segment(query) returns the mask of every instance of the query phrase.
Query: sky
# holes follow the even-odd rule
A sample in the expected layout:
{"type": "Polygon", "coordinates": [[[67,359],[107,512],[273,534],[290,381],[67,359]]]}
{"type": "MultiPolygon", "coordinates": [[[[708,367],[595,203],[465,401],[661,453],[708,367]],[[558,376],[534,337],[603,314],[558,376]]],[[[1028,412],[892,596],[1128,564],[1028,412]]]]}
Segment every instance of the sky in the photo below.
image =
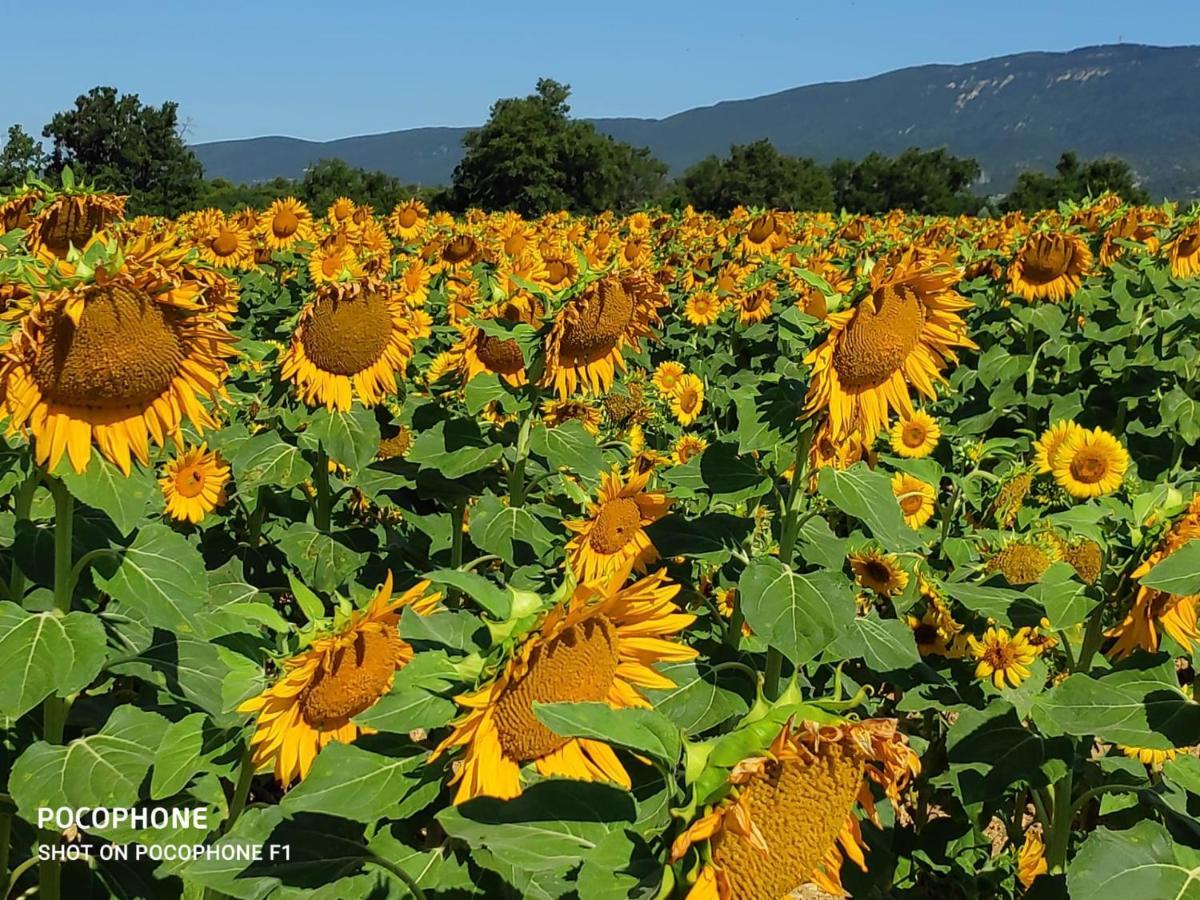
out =
{"type": "Polygon", "coordinates": [[[189,143],[277,134],[319,140],[424,126],[480,124],[496,97],[528,95],[541,75],[571,84],[574,115],[660,117],[723,100],[753,97],[811,83],[850,80],[925,63],[958,63],[1031,50],[1059,50],[1120,41],[1161,45],[1200,44],[1200,15],[1193,0],[1162,0],[1136,9],[1125,0],[957,0],[901,0],[709,2],[594,0],[405,3],[394,0],[188,2],[179,0],[40,3],[0,0],[6,77],[0,81],[0,129],[17,122],[36,137],[53,114],[95,85],[111,85],[150,102],[177,101],[189,143]]]}

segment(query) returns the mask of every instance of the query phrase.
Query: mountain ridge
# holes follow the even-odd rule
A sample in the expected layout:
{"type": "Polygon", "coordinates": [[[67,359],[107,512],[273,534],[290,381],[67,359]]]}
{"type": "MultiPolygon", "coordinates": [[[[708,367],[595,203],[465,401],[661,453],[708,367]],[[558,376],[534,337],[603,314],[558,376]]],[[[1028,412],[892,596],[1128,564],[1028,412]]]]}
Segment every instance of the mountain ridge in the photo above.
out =
{"type": "MultiPolygon", "coordinates": [[[[838,157],[858,158],[872,151],[893,155],[913,146],[929,149],[944,146],[956,154],[978,158],[984,173],[979,190],[986,193],[1007,190],[1021,170],[1051,170],[1063,150],[1074,149],[1084,158],[1116,155],[1129,161],[1152,196],[1200,197],[1200,117],[1188,113],[1195,101],[1189,87],[1200,74],[1200,46],[1163,47],[1111,43],[1062,52],[1030,51],[961,64],[938,63],[907,67],[859,79],[806,85],[752,98],[724,100],[659,118],[616,117],[591,119],[600,131],[650,150],[676,174],[711,153],[726,154],[730,144],[769,138],[782,152],[813,157],[825,164],[838,157]]],[[[338,157],[355,166],[386,172],[414,184],[445,184],[461,156],[466,127],[434,126],[317,141],[275,135],[192,145],[208,176],[246,182],[301,176],[305,167],[324,157],[338,157]]]]}

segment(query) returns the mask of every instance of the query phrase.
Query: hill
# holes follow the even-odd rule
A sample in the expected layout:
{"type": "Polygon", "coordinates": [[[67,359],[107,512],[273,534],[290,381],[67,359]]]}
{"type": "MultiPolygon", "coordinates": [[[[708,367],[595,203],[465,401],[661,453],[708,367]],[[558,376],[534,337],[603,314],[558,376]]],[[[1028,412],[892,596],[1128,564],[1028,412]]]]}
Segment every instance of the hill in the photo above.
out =
{"type": "MultiPolygon", "coordinates": [[[[707,155],[726,153],[730,144],[768,138],[782,151],[828,162],[837,157],[858,158],[873,150],[893,155],[909,147],[947,147],[952,153],[978,158],[984,171],[981,192],[1006,191],[1020,171],[1030,168],[1051,170],[1063,149],[1076,149],[1084,159],[1114,154],[1129,161],[1152,196],[1200,197],[1200,116],[1195,115],[1195,85],[1200,76],[1200,46],[1162,47],[1120,44],[1084,48],[1064,53],[1030,52],[960,65],[924,65],[854,81],[810,85],[751,99],[723,102],[659,119],[616,118],[594,120],[600,130],[638,146],[647,146],[676,173],[707,155]]],[[[461,139],[467,128],[416,128],[318,143],[285,137],[264,137],[193,145],[208,175],[236,181],[262,181],[278,176],[296,177],[320,157],[340,157],[353,166],[381,170],[416,184],[446,184],[461,154],[461,139]]]]}

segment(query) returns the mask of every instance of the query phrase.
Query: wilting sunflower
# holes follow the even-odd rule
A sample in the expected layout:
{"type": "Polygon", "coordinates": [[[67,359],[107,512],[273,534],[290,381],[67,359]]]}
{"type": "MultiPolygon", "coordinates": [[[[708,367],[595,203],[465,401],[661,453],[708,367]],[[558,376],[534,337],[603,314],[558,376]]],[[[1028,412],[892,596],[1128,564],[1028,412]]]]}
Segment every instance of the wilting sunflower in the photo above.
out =
{"type": "Polygon", "coordinates": [[[179,264],[184,252],[168,242],[154,244],[142,237],[123,247],[110,246],[108,262],[95,263],[104,278],[78,280],[40,296],[0,355],[0,398],[9,413],[11,428],[32,433],[36,461],[54,470],[65,451],[75,472],[86,471],[93,441],[102,454],[128,475],[132,456],[148,466],[150,440],[162,447],[167,439],[176,440],[185,415],[200,432],[217,424],[198,397],[216,398],[227,375],[234,340],[223,324],[221,312],[204,304],[202,283],[188,279],[179,264]]]}
{"type": "Polygon", "coordinates": [[[1111,434],[1098,427],[1090,431],[1081,429],[1066,440],[1057,452],[1053,472],[1056,482],[1075,498],[1084,499],[1099,497],[1116,491],[1120,486],[1129,465],[1129,456],[1126,450],[1111,434]]]}
{"type": "Polygon", "coordinates": [[[178,455],[166,465],[163,476],[159,481],[165,502],[167,514],[174,519],[195,524],[201,522],[204,516],[226,502],[225,487],[228,481],[230,470],[229,466],[222,463],[216,452],[208,452],[205,442],[178,455]]]}
{"type": "Polygon", "coordinates": [[[686,426],[694,422],[702,410],[704,402],[704,383],[694,374],[689,373],[681,376],[672,393],[670,402],[672,413],[679,424],[686,426]]]}
{"type": "Polygon", "coordinates": [[[904,590],[908,583],[909,577],[895,556],[871,549],[852,554],[848,557],[857,583],[864,587],[869,588],[886,597],[890,597],[904,590]]]}
{"type": "Polygon", "coordinates": [[[738,319],[741,324],[752,324],[763,321],[770,316],[772,309],[772,304],[778,294],[778,290],[773,282],[767,282],[756,288],[745,292],[737,299],[738,319]]]}
{"type": "Polygon", "coordinates": [[[618,471],[604,473],[595,501],[586,508],[587,518],[582,520],[569,520],[563,523],[575,535],[565,546],[571,568],[580,583],[615,578],[623,580],[633,568],[642,573],[647,565],[658,559],[658,554],[644,529],[667,514],[671,502],[664,494],[645,490],[651,473],[631,473],[626,481],[618,471]]]}
{"type": "Polygon", "coordinates": [[[677,439],[672,448],[672,460],[677,465],[684,465],[692,458],[701,454],[707,449],[708,443],[703,437],[685,434],[677,439]]]}
{"type": "Polygon", "coordinates": [[[1057,464],[1060,451],[1067,440],[1084,430],[1072,420],[1060,420],[1047,429],[1033,445],[1035,452],[1035,461],[1039,475],[1053,472],[1057,464]]]}
{"type": "Polygon", "coordinates": [[[803,723],[785,726],[764,755],[741,760],[729,775],[729,794],[689,827],[672,845],[671,859],[678,862],[697,844],[706,844],[700,855],[701,867],[687,900],[775,900],[788,897],[806,884],[814,884],[823,891],[841,897],[846,895],[839,875],[845,857],[865,871],[867,849],[856,808],[861,808],[870,822],[880,826],[872,786],[878,786],[895,807],[900,805],[901,793],[920,768],[919,760],[897,729],[895,719],[870,719],[859,722],[834,720],[829,724],[803,723]]]}
{"type": "Polygon", "coordinates": [[[942,380],[940,372],[947,360],[956,362],[955,347],[977,348],[966,335],[966,327],[958,313],[971,305],[952,289],[961,277],[961,270],[939,262],[919,263],[911,250],[892,266],[877,264],[871,273],[872,291],[851,309],[829,315],[825,321],[831,326],[827,338],[804,359],[813,369],[804,411],[809,417],[828,409],[834,441],[842,441],[855,430],[869,443],[887,426],[892,408],[910,419],[915,413],[909,392],[910,385],[929,400],[935,397],[934,382],[942,380]]]}
{"type": "Polygon", "coordinates": [[[578,421],[586,431],[596,436],[599,432],[602,418],[601,409],[580,399],[570,400],[552,400],[544,401],[542,405],[543,420],[549,427],[555,427],[570,421],[578,421]]]}
{"type": "Polygon", "coordinates": [[[992,513],[998,525],[1004,528],[1011,528],[1024,504],[1033,483],[1032,473],[1027,470],[1023,470],[1010,477],[1002,484],[992,505],[992,513]]]}
{"type": "MultiPolygon", "coordinates": [[[[1163,630],[1190,654],[1194,642],[1200,642],[1200,632],[1197,621],[1200,595],[1176,595],[1140,584],[1133,604],[1123,620],[1106,634],[1117,639],[1107,653],[1117,658],[1124,658],[1139,647],[1157,653],[1163,630]]],[[[1200,493],[1191,500],[1185,514],[1172,525],[1154,552],[1130,576],[1140,580],[1156,565],[1192,540],[1200,540],[1200,493]]]]}
{"type": "MultiPolygon", "coordinates": [[[[495,374],[512,386],[526,385],[527,379],[524,355],[517,340],[485,333],[480,327],[469,325],[464,327],[463,336],[452,349],[459,359],[459,370],[465,385],[477,376],[486,373],[495,374]]],[[[517,296],[484,317],[501,319],[511,323],[535,324],[542,314],[541,305],[531,297],[517,296]]]]}
{"type": "Polygon", "coordinates": [[[701,291],[691,295],[685,303],[684,316],[689,323],[697,327],[706,327],[714,323],[722,311],[723,305],[722,301],[713,293],[701,291]]]}
{"type": "Polygon", "coordinates": [[[559,312],[547,339],[545,383],[553,385],[560,398],[565,398],[579,389],[595,393],[605,392],[611,388],[615,372],[626,368],[623,351],[627,347],[637,350],[642,339],[650,337],[659,319],[657,310],[666,304],[666,297],[661,287],[650,277],[639,271],[627,271],[617,275],[609,275],[589,285],[559,312]]]}
{"type": "Polygon", "coordinates": [[[1069,232],[1038,232],[1030,235],[1009,268],[1009,290],[1029,301],[1045,299],[1055,302],[1065,301],[1079,290],[1083,279],[1090,271],[1093,260],[1092,253],[1080,236],[1069,232]]]}
{"type": "Polygon", "coordinates": [[[423,616],[435,610],[440,594],[427,592],[430,583],[423,580],[393,600],[391,572],[366,608],[356,611],[338,632],[317,638],[305,650],[282,662],[282,675],[274,684],[238,707],[238,712],[258,714],[255,731],[251,739],[252,762],[257,770],[271,769],[280,785],[286,786],[306,776],[319,751],[330,742],[353,743],[366,729],[353,722],[353,717],[363,713],[391,690],[395,671],[413,659],[413,648],[398,636],[397,626],[403,608],[410,607],[423,616]]]}
{"type": "Polygon", "coordinates": [[[1012,635],[1003,628],[989,627],[981,640],[969,635],[967,641],[970,652],[977,662],[975,676],[980,679],[990,679],[998,690],[1008,686],[1017,687],[1032,674],[1029,667],[1039,655],[1037,649],[1029,643],[1025,628],[1012,635]]]}
{"type": "Polygon", "coordinates": [[[936,493],[933,485],[905,473],[898,473],[891,479],[891,485],[903,515],[904,520],[912,529],[921,528],[934,514],[936,493]]]}
{"type": "Polygon", "coordinates": [[[428,223],[428,208],[421,200],[413,198],[397,204],[388,219],[388,224],[393,236],[405,242],[411,242],[423,233],[428,223]]]}
{"type": "Polygon", "coordinates": [[[411,447],[414,437],[412,430],[407,426],[401,426],[395,434],[382,438],[376,455],[378,459],[383,460],[405,456],[411,447]]]}
{"type": "Polygon", "coordinates": [[[606,780],[628,788],[631,779],[611,748],[599,740],[559,737],[539,721],[533,710],[533,702],[605,702],[616,708],[650,707],[641,690],[671,688],[675,684],[655,670],[654,664],[694,660],[698,651],[668,639],[692,623],[696,617],[679,611],[672,599],[679,591],[661,570],[628,586],[579,585],[569,600],[555,606],[532,634],[526,637],[494,679],[478,690],[455,698],[468,712],[433,754],[433,759],[452,747],[466,747],[452,782],[459,783],[453,801],[457,805],[481,794],[506,799],[521,795],[521,766],[534,762],[539,774],[591,781],[606,780]]]}
{"type": "Polygon", "coordinates": [[[1154,768],[1161,769],[1166,762],[1175,759],[1179,752],[1176,748],[1158,749],[1118,745],[1123,755],[1131,759],[1136,759],[1144,765],[1154,768]]]}
{"type": "Polygon", "coordinates": [[[1020,538],[1009,542],[989,558],[984,568],[987,573],[1000,572],[1010,585],[1022,585],[1038,583],[1048,568],[1057,559],[1056,546],[1051,542],[1038,540],[1034,538],[1020,538]]]}
{"type": "Polygon", "coordinates": [[[271,203],[259,221],[259,232],[268,250],[289,250],[299,241],[307,240],[311,237],[312,227],[312,215],[306,206],[294,197],[285,197],[271,203]]]}
{"type": "Polygon", "coordinates": [[[680,363],[673,361],[664,361],[657,366],[652,376],[652,382],[657,390],[664,396],[670,396],[675,391],[680,379],[685,373],[685,367],[680,363]]]}
{"type": "Polygon", "coordinates": [[[41,203],[26,226],[25,243],[32,253],[45,259],[65,259],[71,246],[81,250],[98,234],[110,225],[123,219],[126,197],[80,189],[59,194],[41,203]]]}
{"type": "Polygon", "coordinates": [[[1177,278],[1186,278],[1200,276],[1200,222],[1195,222],[1182,229],[1170,242],[1166,248],[1172,275],[1177,278]]]}
{"type": "Polygon", "coordinates": [[[413,351],[406,305],[376,285],[359,284],[357,290],[340,295],[321,292],[302,311],[289,348],[280,358],[281,376],[295,384],[299,397],[310,406],[323,405],[329,410],[349,411],[355,394],[364,405],[376,405],[396,390],[396,376],[404,373],[413,351]]]}
{"type": "Polygon", "coordinates": [[[926,457],[932,453],[941,436],[940,426],[934,418],[922,410],[917,410],[908,418],[899,418],[892,427],[890,434],[890,444],[893,452],[902,457],[918,459],[926,457]]]}
{"type": "Polygon", "coordinates": [[[1039,829],[1032,828],[1026,832],[1024,840],[1018,854],[1018,869],[1017,876],[1022,886],[1028,890],[1039,876],[1048,873],[1048,866],[1045,856],[1045,845],[1039,829]]]}

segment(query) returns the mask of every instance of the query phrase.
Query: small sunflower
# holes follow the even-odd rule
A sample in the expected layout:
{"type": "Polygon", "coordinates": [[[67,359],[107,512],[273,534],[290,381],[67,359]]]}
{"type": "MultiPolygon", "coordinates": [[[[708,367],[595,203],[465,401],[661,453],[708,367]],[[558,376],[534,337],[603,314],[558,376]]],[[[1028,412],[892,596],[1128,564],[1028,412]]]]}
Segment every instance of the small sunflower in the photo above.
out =
{"type": "Polygon", "coordinates": [[[1179,752],[1176,748],[1156,749],[1118,745],[1123,755],[1131,759],[1136,759],[1144,765],[1157,769],[1161,769],[1165,763],[1176,758],[1179,752]]]}
{"type": "Polygon", "coordinates": [[[687,299],[684,310],[684,316],[689,323],[697,327],[706,327],[714,323],[722,311],[723,303],[716,295],[710,292],[696,292],[687,299]]]}
{"type": "Polygon", "coordinates": [[[890,597],[904,590],[908,586],[909,577],[895,556],[871,549],[850,555],[850,564],[857,583],[863,587],[871,589],[886,597],[890,597]]]}
{"type": "Polygon", "coordinates": [[[1010,291],[1030,301],[1042,299],[1058,302],[1066,300],[1079,290],[1083,279],[1090,271],[1093,260],[1091,252],[1081,237],[1069,232],[1039,233],[1030,235],[1010,266],[1008,274],[1010,291]]]}
{"type": "Polygon", "coordinates": [[[890,432],[890,444],[893,452],[902,457],[918,459],[928,457],[936,447],[941,435],[940,426],[934,418],[922,410],[915,410],[911,416],[897,419],[890,432]]]}
{"type": "Polygon", "coordinates": [[[593,435],[599,434],[602,418],[601,409],[580,399],[570,400],[552,400],[544,401],[542,405],[542,414],[543,420],[549,427],[555,427],[570,421],[578,421],[586,431],[593,435]]]}
{"type": "Polygon", "coordinates": [[[1166,248],[1172,275],[1180,279],[1200,276],[1200,222],[1195,222],[1182,229],[1170,242],[1166,248]]]}
{"type": "Polygon", "coordinates": [[[990,679],[998,690],[1008,686],[1017,687],[1032,674],[1029,667],[1038,656],[1038,652],[1028,641],[1022,630],[1013,635],[1003,628],[989,627],[981,640],[971,636],[967,637],[968,649],[977,662],[975,676],[980,679],[990,679]]]}
{"type": "Polygon", "coordinates": [[[1120,487],[1129,464],[1129,452],[1110,434],[1098,427],[1090,431],[1081,429],[1066,440],[1057,453],[1053,471],[1055,481],[1072,496],[1078,499],[1096,498],[1114,492],[1120,487]]]}
{"type": "Polygon", "coordinates": [[[694,422],[702,411],[704,400],[704,383],[696,376],[689,373],[681,376],[672,393],[670,404],[672,413],[679,424],[685,426],[694,422]]]}
{"type": "Polygon", "coordinates": [[[388,219],[388,224],[393,236],[406,243],[414,240],[422,234],[428,225],[428,209],[423,201],[413,198],[397,204],[388,219]]]}
{"type": "Polygon", "coordinates": [[[285,251],[290,249],[299,241],[309,239],[311,235],[312,215],[305,205],[292,196],[273,201],[261,218],[259,224],[259,232],[267,248],[273,251],[285,251]]]}
{"type": "Polygon", "coordinates": [[[936,493],[933,485],[905,473],[897,473],[891,480],[892,489],[900,507],[906,524],[915,529],[922,527],[934,514],[936,493]]]}
{"type": "Polygon", "coordinates": [[[216,452],[208,452],[206,443],[202,443],[178,455],[165,466],[163,477],[159,481],[166,505],[166,512],[173,519],[197,524],[209,513],[226,502],[225,487],[228,481],[230,470],[229,466],[222,463],[216,452]]]}
{"type": "Polygon", "coordinates": [[[587,506],[587,519],[564,522],[565,527],[576,535],[565,545],[571,568],[580,583],[616,578],[623,580],[633,568],[642,573],[650,563],[658,559],[658,555],[644,528],[665,516],[671,504],[666,494],[646,491],[650,473],[630,474],[626,481],[618,471],[604,474],[595,500],[587,506]]]}
{"type": "Polygon", "coordinates": [[[741,324],[753,324],[763,321],[770,316],[773,303],[778,294],[778,290],[773,282],[767,282],[755,289],[744,292],[738,299],[737,307],[738,311],[738,319],[741,324]]]}
{"type": "Polygon", "coordinates": [[[251,234],[234,219],[218,213],[218,214],[200,219],[191,239],[199,250],[201,258],[212,265],[229,269],[237,269],[251,266],[254,259],[254,247],[251,234]]]}
{"type": "Polygon", "coordinates": [[[696,617],[679,611],[673,600],[679,590],[661,570],[626,587],[593,585],[577,587],[569,600],[555,606],[506,661],[501,671],[479,690],[455,698],[468,711],[430,758],[456,747],[466,748],[452,782],[458,784],[453,801],[456,805],[481,795],[509,799],[522,794],[522,766],[532,762],[542,777],[562,777],[590,781],[608,781],[629,789],[631,779],[611,747],[600,740],[560,737],[540,722],[533,711],[533,702],[605,702],[614,708],[649,707],[642,690],[674,688],[674,683],[656,671],[654,664],[694,660],[698,651],[669,639],[692,623],[696,617]]]}
{"type": "Polygon", "coordinates": [[[664,361],[657,366],[652,376],[652,382],[659,393],[665,396],[669,396],[673,394],[680,380],[686,371],[683,365],[674,361],[664,361]]]}
{"type": "Polygon", "coordinates": [[[352,721],[391,690],[395,671],[413,659],[413,648],[398,636],[397,626],[402,608],[409,607],[425,616],[436,608],[440,595],[426,593],[430,582],[422,581],[393,600],[391,572],[366,608],[355,612],[338,632],[317,638],[305,650],[282,662],[282,675],[274,684],[238,707],[238,712],[257,713],[257,724],[251,740],[252,762],[257,770],[272,770],[278,783],[285,786],[306,776],[320,750],[330,742],[353,743],[365,729],[352,721]]]}
{"type": "Polygon", "coordinates": [[[1017,876],[1022,886],[1028,891],[1036,880],[1039,876],[1048,873],[1048,866],[1045,856],[1045,845],[1039,829],[1031,828],[1026,834],[1018,854],[1018,869],[1017,876]]]}
{"type": "Polygon", "coordinates": [[[1044,543],[1032,538],[1021,538],[1007,543],[986,562],[985,571],[989,573],[1000,572],[1010,585],[1036,584],[1040,581],[1045,572],[1057,557],[1053,543],[1044,543]]]}
{"type": "MultiPolygon", "coordinates": [[[[459,370],[465,385],[480,374],[493,373],[512,386],[521,386],[527,383],[525,360],[521,347],[515,339],[485,333],[482,329],[468,324],[464,329],[462,337],[452,349],[459,359],[459,370]]],[[[541,305],[531,298],[515,297],[484,317],[500,319],[512,323],[534,324],[541,317],[541,305]]]]}
{"type": "Polygon", "coordinates": [[[1033,445],[1035,453],[1035,461],[1039,475],[1053,472],[1058,461],[1060,451],[1067,440],[1084,430],[1072,420],[1060,420],[1047,429],[1033,445]]]}
{"type": "Polygon", "coordinates": [[[703,437],[685,434],[680,436],[675,442],[672,448],[672,461],[677,465],[684,465],[691,459],[701,454],[707,449],[708,443],[703,437]]]}

